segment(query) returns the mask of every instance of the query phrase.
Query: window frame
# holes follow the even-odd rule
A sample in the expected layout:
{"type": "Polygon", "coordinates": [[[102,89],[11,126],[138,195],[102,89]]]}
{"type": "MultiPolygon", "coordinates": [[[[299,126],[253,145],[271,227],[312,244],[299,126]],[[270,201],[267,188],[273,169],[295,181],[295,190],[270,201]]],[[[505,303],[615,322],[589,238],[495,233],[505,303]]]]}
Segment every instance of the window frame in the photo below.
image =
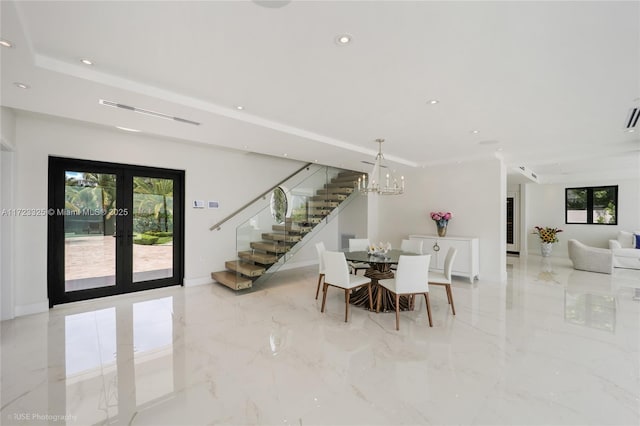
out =
{"type": "Polygon", "coordinates": [[[565,188],[565,224],[588,225],[618,225],[619,219],[619,208],[618,199],[619,189],[618,185],[599,185],[601,186],[577,187],[565,188]],[[614,188],[615,221],[611,223],[604,223],[594,222],[593,212],[594,202],[594,191],[598,190],[609,189],[614,188]],[[570,190],[586,190],[587,192],[586,206],[587,222],[569,222],[568,217],[568,195],[570,190]]]}

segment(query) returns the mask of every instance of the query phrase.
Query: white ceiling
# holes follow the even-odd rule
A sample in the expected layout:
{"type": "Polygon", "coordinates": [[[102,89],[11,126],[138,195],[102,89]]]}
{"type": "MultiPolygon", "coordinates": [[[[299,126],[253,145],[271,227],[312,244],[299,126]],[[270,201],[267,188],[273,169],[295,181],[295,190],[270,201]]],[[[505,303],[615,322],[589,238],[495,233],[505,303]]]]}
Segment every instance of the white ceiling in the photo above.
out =
{"type": "Polygon", "coordinates": [[[295,1],[264,6],[252,1],[171,2],[51,1],[1,2],[1,37],[14,43],[13,49],[0,48],[2,67],[1,105],[111,126],[131,127],[152,134],[245,150],[367,171],[377,148],[374,139],[385,138],[384,156],[400,169],[502,156],[509,168],[524,166],[535,172],[543,183],[575,178],[628,177],[640,174],[640,132],[625,132],[625,120],[630,109],[640,106],[640,1],[547,2],[425,2],[295,1]],[[199,127],[99,105],[100,98],[201,122],[199,127]],[[334,38],[346,32],[354,37],[351,44],[339,47],[334,38]],[[91,58],[96,65],[81,65],[80,58],[91,58]],[[28,91],[16,88],[14,82],[30,84],[28,91]]]}

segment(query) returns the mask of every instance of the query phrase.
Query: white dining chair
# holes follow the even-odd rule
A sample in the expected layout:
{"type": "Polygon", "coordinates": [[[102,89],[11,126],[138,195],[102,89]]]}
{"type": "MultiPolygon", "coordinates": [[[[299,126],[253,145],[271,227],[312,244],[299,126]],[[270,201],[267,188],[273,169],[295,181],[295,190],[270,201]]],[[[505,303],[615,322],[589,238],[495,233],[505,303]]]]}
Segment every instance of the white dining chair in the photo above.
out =
{"type": "Polygon", "coordinates": [[[423,254],[423,240],[414,240],[402,239],[400,250],[404,252],[414,253],[419,254],[423,254]]]}
{"type": "MultiPolygon", "coordinates": [[[[364,251],[368,252],[370,245],[369,239],[349,239],[349,251],[353,252],[354,251],[364,251]]],[[[360,270],[366,270],[370,268],[370,266],[368,263],[360,262],[348,262],[355,275],[360,270]]]]}
{"type": "Polygon", "coordinates": [[[343,289],[345,292],[344,301],[345,299],[345,322],[348,322],[350,299],[350,295],[352,290],[363,286],[367,286],[370,306],[370,310],[373,310],[373,305],[371,283],[371,279],[366,277],[349,274],[349,268],[344,253],[340,252],[325,251],[323,255],[324,259],[325,272],[323,290],[323,299],[321,308],[321,312],[324,313],[328,287],[331,286],[343,289]]]}
{"type": "MultiPolygon", "coordinates": [[[[403,252],[414,253],[419,254],[423,254],[423,240],[413,240],[403,239],[401,243],[400,250],[403,252]]],[[[391,265],[391,270],[397,270],[397,265],[393,264],[395,265],[391,265]]]]}
{"type": "Polygon", "coordinates": [[[407,255],[400,255],[395,278],[379,280],[377,283],[395,295],[396,326],[396,330],[399,330],[399,322],[400,296],[410,296],[410,306],[414,306],[413,299],[418,293],[424,295],[426,303],[426,308],[430,327],[433,327],[429,299],[429,271],[430,255],[421,255],[417,256],[407,255]]]}
{"type": "Polygon", "coordinates": [[[325,275],[324,268],[325,270],[324,263],[324,259],[323,254],[326,250],[325,246],[323,242],[320,242],[315,245],[318,257],[319,270],[319,274],[316,293],[315,299],[318,299],[319,292],[321,285],[321,283],[325,275]]]}
{"type": "Polygon", "coordinates": [[[455,309],[452,294],[451,284],[452,278],[451,278],[453,263],[457,254],[457,249],[454,247],[449,247],[445,259],[443,272],[433,271],[429,273],[429,284],[443,286],[445,287],[448,301],[452,309],[453,315],[455,315],[455,309]]]}

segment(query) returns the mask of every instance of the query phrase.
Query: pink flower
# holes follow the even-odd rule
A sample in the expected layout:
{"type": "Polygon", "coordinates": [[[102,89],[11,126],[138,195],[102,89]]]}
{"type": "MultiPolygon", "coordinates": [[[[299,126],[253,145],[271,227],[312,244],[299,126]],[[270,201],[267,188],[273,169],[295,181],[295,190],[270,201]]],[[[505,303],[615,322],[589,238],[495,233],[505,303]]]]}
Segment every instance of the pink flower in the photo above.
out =
{"type": "Polygon", "coordinates": [[[442,221],[447,221],[451,219],[452,217],[452,213],[450,212],[431,212],[430,215],[431,219],[439,222],[442,221]]]}

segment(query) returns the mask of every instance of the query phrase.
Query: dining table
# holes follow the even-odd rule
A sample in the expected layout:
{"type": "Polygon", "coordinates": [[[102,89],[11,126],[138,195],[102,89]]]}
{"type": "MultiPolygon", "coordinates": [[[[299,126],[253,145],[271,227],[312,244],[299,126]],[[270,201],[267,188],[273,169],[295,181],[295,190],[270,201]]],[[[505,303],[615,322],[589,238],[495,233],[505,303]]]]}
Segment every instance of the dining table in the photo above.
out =
{"type": "MultiPolygon", "coordinates": [[[[351,262],[368,263],[370,267],[366,271],[364,275],[371,279],[372,287],[372,295],[375,302],[375,308],[376,312],[381,312],[395,311],[395,297],[389,290],[378,284],[378,280],[394,278],[394,272],[391,268],[392,265],[398,264],[400,256],[405,255],[415,256],[417,253],[403,251],[395,249],[390,250],[372,253],[365,251],[352,251],[344,250],[346,259],[351,262]]],[[[350,298],[350,303],[356,306],[369,309],[369,297],[367,287],[362,287],[354,290],[350,298]]],[[[410,310],[413,308],[408,296],[400,296],[400,310],[410,310]]]]}

